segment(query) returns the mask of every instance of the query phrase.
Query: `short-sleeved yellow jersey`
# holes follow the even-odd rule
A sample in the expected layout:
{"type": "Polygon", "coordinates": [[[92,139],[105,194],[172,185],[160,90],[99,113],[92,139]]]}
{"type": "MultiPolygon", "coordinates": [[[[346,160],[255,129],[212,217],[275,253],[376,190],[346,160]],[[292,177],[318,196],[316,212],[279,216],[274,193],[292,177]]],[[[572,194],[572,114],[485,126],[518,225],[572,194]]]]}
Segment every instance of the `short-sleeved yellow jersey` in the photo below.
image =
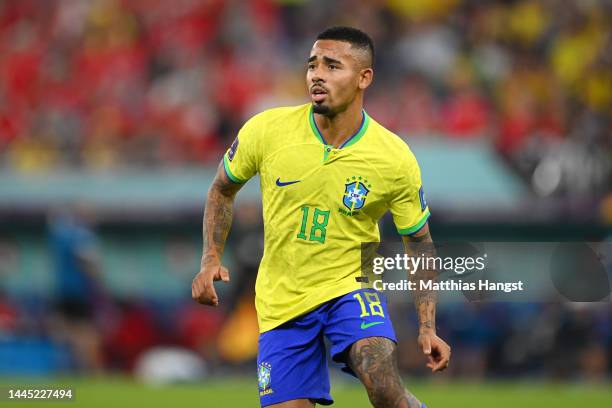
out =
{"type": "Polygon", "coordinates": [[[327,144],[317,128],[310,103],[302,106],[270,109],[248,120],[223,158],[226,173],[233,182],[243,183],[259,172],[262,195],[265,244],[256,284],[256,304],[260,331],[265,332],[315,308],[325,302],[362,287],[355,278],[361,275],[361,242],[379,242],[378,220],[390,209],[399,234],[416,233],[426,222],[430,214],[423,195],[419,166],[413,154],[402,140],[369,117],[364,111],[360,130],[337,149],[327,144]]]}

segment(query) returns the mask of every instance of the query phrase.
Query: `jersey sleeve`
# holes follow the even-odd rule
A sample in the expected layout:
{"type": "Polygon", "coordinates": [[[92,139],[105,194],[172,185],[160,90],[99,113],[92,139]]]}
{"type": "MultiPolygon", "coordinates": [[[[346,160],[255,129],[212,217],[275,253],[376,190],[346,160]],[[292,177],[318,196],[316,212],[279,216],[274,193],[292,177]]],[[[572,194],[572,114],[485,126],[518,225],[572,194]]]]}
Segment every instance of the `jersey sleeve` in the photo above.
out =
{"type": "Polygon", "coordinates": [[[391,194],[389,206],[396,227],[399,234],[404,235],[412,235],[421,229],[425,224],[429,218],[430,212],[425,199],[425,195],[422,184],[420,169],[415,157],[409,149],[402,155],[391,194]]]}
{"type": "Polygon", "coordinates": [[[263,134],[263,130],[259,116],[255,116],[246,122],[239,132],[238,135],[223,157],[224,168],[228,177],[232,182],[239,183],[245,183],[259,171],[259,167],[261,160],[261,151],[260,147],[263,134]]]}

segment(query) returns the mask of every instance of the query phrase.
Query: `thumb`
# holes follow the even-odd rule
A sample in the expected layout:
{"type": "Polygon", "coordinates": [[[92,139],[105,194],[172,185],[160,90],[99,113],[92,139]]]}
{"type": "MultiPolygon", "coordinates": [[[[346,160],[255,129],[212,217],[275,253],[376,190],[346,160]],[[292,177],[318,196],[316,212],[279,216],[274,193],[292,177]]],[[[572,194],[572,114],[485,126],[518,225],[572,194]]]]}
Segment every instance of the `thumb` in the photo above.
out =
{"type": "Polygon", "coordinates": [[[424,353],[424,354],[429,355],[431,354],[431,340],[429,336],[424,336],[422,342],[422,349],[424,353]]]}
{"type": "Polygon", "coordinates": [[[227,268],[222,266],[220,266],[219,271],[220,276],[222,281],[227,282],[229,282],[230,281],[229,272],[227,268]]]}

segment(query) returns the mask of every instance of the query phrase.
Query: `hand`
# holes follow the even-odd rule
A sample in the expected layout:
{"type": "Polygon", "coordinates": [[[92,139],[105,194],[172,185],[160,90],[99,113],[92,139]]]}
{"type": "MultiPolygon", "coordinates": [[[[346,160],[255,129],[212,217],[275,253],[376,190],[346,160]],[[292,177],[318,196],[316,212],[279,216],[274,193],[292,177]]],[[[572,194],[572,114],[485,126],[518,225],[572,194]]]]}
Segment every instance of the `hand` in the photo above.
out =
{"type": "Polygon", "coordinates": [[[217,281],[221,280],[228,283],[230,279],[228,269],[217,262],[204,263],[200,271],[194,278],[192,284],[192,298],[201,304],[214,306],[218,306],[219,300],[214,287],[213,281],[217,281]]]}
{"type": "Polygon", "coordinates": [[[428,360],[427,365],[433,372],[437,372],[442,371],[448,367],[451,353],[451,349],[449,345],[436,335],[435,331],[431,329],[421,329],[418,338],[418,343],[428,360]]]}

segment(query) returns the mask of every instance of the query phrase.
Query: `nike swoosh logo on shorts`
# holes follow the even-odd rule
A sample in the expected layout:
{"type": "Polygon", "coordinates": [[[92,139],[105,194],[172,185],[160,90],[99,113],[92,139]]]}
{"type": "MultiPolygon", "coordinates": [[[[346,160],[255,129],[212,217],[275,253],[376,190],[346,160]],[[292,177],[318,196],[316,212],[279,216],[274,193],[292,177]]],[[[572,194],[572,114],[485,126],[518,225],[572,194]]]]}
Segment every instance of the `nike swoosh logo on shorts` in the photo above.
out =
{"type": "Polygon", "coordinates": [[[376,321],[378,322],[373,322],[369,323],[363,322],[361,324],[361,329],[366,329],[370,327],[376,325],[385,323],[382,321],[376,321]]]}
{"type": "Polygon", "coordinates": [[[282,182],[281,183],[280,178],[281,177],[277,178],[276,183],[277,186],[282,187],[293,184],[300,182],[301,180],[292,181],[282,182]]]}

